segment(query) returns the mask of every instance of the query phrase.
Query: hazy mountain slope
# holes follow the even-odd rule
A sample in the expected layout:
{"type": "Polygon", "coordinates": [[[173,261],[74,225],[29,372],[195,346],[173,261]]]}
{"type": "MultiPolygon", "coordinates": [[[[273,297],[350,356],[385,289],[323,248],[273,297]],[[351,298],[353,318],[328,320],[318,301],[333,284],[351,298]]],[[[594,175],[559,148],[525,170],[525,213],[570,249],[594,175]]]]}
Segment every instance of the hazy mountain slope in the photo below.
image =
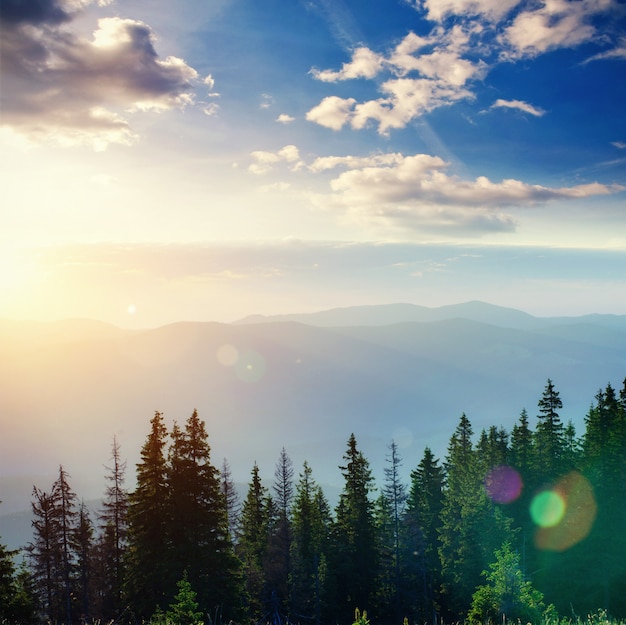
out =
{"type": "Polygon", "coordinates": [[[332,309],[313,313],[269,316],[255,315],[247,317],[237,322],[238,324],[255,323],[253,324],[291,321],[324,327],[347,326],[377,326],[408,322],[430,322],[448,319],[461,318],[508,327],[518,327],[525,328],[537,325],[537,319],[526,313],[517,310],[475,301],[461,304],[433,308],[403,303],[373,306],[360,306],[332,309]]]}
{"type": "Polygon", "coordinates": [[[264,316],[255,314],[240,320],[236,324],[253,324],[291,321],[323,327],[368,326],[378,326],[409,322],[431,322],[455,319],[464,319],[501,327],[515,329],[538,330],[558,326],[582,324],[605,328],[626,333],[626,315],[605,315],[595,314],[576,317],[536,317],[521,311],[477,301],[431,308],[409,304],[394,304],[375,306],[362,306],[331,309],[314,313],[264,316]]]}
{"type": "MultiPolygon", "coordinates": [[[[419,461],[427,444],[441,457],[462,412],[467,412],[476,433],[494,423],[510,430],[525,406],[534,425],[537,405],[547,378],[552,377],[564,402],[562,420],[573,419],[579,428],[598,388],[610,383],[620,388],[626,372],[626,332],[594,323],[596,316],[581,323],[538,324],[537,328],[516,329],[456,317],[440,321],[325,327],[288,322],[250,324],[180,323],[136,333],[90,323],[34,324],[32,335],[24,323],[15,334],[6,330],[9,324],[0,323],[0,501],[0,517],[28,507],[33,483],[47,490],[61,462],[72,476],[72,484],[81,498],[101,497],[113,434],[117,436],[128,464],[128,483],[132,486],[135,466],[155,409],[164,412],[167,422],[184,421],[196,407],[207,424],[215,465],[227,456],[235,479],[246,484],[254,461],[258,461],[264,481],[269,485],[281,447],[285,446],[298,472],[307,458],[319,483],[341,485],[340,465],[349,433],[354,432],[380,481],[390,439],[398,441],[407,474],[419,461]]],[[[355,319],[382,319],[405,306],[355,310],[355,319]]],[[[494,308],[471,304],[472,310],[494,313],[494,308]]]]}

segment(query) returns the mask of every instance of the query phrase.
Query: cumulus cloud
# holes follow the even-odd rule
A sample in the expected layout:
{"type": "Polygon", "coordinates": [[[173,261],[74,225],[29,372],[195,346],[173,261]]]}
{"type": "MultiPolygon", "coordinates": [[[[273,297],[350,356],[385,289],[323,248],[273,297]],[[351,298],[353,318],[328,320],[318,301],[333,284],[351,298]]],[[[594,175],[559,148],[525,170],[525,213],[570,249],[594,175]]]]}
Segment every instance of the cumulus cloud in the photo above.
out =
{"type": "Polygon", "coordinates": [[[515,109],[537,117],[540,117],[544,115],[546,111],[538,107],[536,107],[526,102],[518,100],[508,100],[498,99],[492,104],[490,108],[506,108],[515,109]]]}
{"type": "Polygon", "coordinates": [[[295,119],[295,118],[287,114],[282,113],[277,117],[276,121],[283,124],[288,124],[296,120],[295,119]]]}
{"type": "Polygon", "coordinates": [[[384,70],[393,76],[380,84],[379,89],[383,97],[359,103],[355,99],[329,96],[307,112],[306,119],[337,131],[347,124],[356,129],[366,128],[370,123],[377,124],[379,133],[386,134],[391,128],[403,128],[412,120],[434,109],[474,96],[466,86],[469,81],[483,77],[487,67],[482,61],[473,61],[463,57],[473,33],[458,26],[447,31],[438,30],[427,37],[422,37],[410,32],[387,56],[380,56],[359,47],[353,54],[351,62],[344,65],[340,71],[313,71],[315,77],[330,82],[358,77],[373,77],[384,70]]]}
{"type": "Polygon", "coordinates": [[[109,143],[129,144],[137,138],[128,121],[128,113],[151,110],[160,111],[187,106],[194,101],[194,87],[198,79],[198,73],[181,59],[173,56],[160,58],[155,48],[155,35],[145,22],[117,17],[100,19],[90,40],[74,34],[67,28],[75,16],[77,8],[87,3],[50,0],[27,3],[12,0],[3,4],[0,14],[2,29],[0,47],[3,63],[3,111],[2,124],[34,140],[54,140],[66,145],[86,143],[103,150],[109,143]]]}
{"type": "Polygon", "coordinates": [[[329,157],[318,159],[309,167],[314,171],[323,171],[338,167],[348,168],[330,181],[331,193],[313,200],[320,205],[344,211],[364,221],[382,223],[408,229],[468,230],[476,232],[513,230],[515,223],[511,215],[503,211],[507,208],[533,206],[555,200],[577,199],[623,191],[625,187],[595,183],[561,188],[552,188],[511,179],[495,182],[482,175],[471,181],[448,173],[449,164],[439,157],[425,154],[406,156],[399,154],[373,155],[368,159],[356,157],[329,157]]]}
{"type": "Polygon", "coordinates": [[[328,128],[335,130],[340,130],[348,121],[352,115],[354,106],[357,101],[353,98],[349,98],[345,99],[337,96],[329,96],[324,98],[321,102],[306,113],[306,119],[328,128]]]}
{"type": "Polygon", "coordinates": [[[508,49],[505,54],[514,58],[535,56],[557,48],[574,47],[593,39],[597,32],[592,22],[593,17],[613,7],[613,0],[580,0],[573,2],[566,0],[545,0],[539,8],[519,13],[510,25],[505,29],[500,38],[501,43],[508,49]]]}
{"type": "Polygon", "coordinates": [[[249,165],[248,169],[251,173],[258,174],[264,174],[272,170],[274,166],[284,162],[289,165],[290,169],[295,170],[301,167],[301,163],[298,148],[294,145],[287,145],[276,152],[264,151],[254,151],[250,154],[254,162],[249,165]]]}
{"type": "Polygon", "coordinates": [[[353,52],[351,62],[343,64],[342,69],[338,71],[326,70],[321,71],[314,68],[310,71],[316,79],[325,82],[333,82],[350,79],[361,78],[374,78],[382,68],[384,63],[384,58],[365,47],[359,47],[353,52]]]}
{"type": "MultiPolygon", "coordinates": [[[[536,56],[559,48],[572,47],[591,42],[606,47],[609,43],[613,48],[594,55],[586,61],[626,58],[626,38],[615,44],[606,32],[599,38],[597,22],[616,7],[616,0],[539,0],[535,4],[518,0],[405,0],[435,23],[430,33],[422,36],[411,32],[391,50],[381,53],[361,45],[352,50],[350,59],[338,69],[311,69],[314,79],[329,83],[358,79],[375,80],[380,97],[363,101],[344,95],[328,95],[308,111],[305,119],[334,130],[350,127],[357,130],[374,125],[383,136],[393,129],[403,128],[413,120],[438,108],[474,98],[473,85],[484,78],[494,63],[536,56]]],[[[538,117],[546,112],[521,100],[502,99],[494,106],[513,108],[538,117]]]]}
{"type": "Polygon", "coordinates": [[[412,0],[411,4],[418,6],[423,6],[427,13],[428,20],[440,21],[449,16],[470,16],[479,15],[489,20],[497,21],[501,19],[520,3],[521,0],[422,0],[412,0]]]}

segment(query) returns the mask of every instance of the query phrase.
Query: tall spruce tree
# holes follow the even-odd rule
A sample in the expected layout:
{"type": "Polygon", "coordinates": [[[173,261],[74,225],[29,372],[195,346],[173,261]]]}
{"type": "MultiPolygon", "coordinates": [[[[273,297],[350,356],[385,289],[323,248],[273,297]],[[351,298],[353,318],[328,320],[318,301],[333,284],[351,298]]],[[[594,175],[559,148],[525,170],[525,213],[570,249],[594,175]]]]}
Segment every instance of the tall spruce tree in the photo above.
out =
{"type": "Polygon", "coordinates": [[[312,477],[312,469],[305,460],[296,489],[293,510],[293,535],[291,547],[292,557],[292,611],[295,617],[320,624],[325,605],[326,564],[329,545],[331,522],[330,508],[321,488],[312,477]]]}
{"type": "Polygon", "coordinates": [[[583,545],[585,560],[581,567],[583,571],[593,567],[596,572],[592,579],[585,577],[580,581],[588,587],[587,593],[597,606],[621,614],[626,614],[626,598],[621,590],[626,582],[626,537],[622,529],[626,526],[626,430],[626,407],[609,382],[605,389],[598,391],[595,397],[596,402],[590,409],[586,418],[586,431],[583,440],[583,461],[584,471],[591,483],[596,500],[598,513],[589,538],[583,545]]]}
{"type": "Polygon", "coordinates": [[[389,446],[389,452],[384,469],[385,479],[382,492],[377,505],[380,529],[381,569],[382,578],[380,585],[381,589],[389,589],[378,611],[391,615],[395,615],[395,620],[399,622],[405,614],[405,595],[402,580],[404,569],[403,553],[401,549],[401,538],[402,522],[407,500],[407,488],[401,477],[402,460],[399,453],[397,444],[393,440],[389,446]]]}
{"type": "Polygon", "coordinates": [[[565,446],[564,435],[564,427],[558,411],[562,409],[563,405],[562,400],[551,379],[548,379],[541,398],[538,403],[539,412],[537,425],[535,430],[536,468],[537,477],[541,481],[548,481],[556,479],[564,471],[564,450],[565,446]]]}
{"type": "Polygon", "coordinates": [[[471,602],[473,591],[480,582],[482,572],[491,560],[494,552],[505,540],[511,540],[511,520],[489,499],[484,488],[485,468],[473,446],[471,424],[464,413],[449,443],[446,461],[446,486],[442,511],[442,526],[440,530],[440,553],[443,579],[442,610],[447,617],[459,618],[466,614],[471,602]]]}
{"type": "Polygon", "coordinates": [[[410,593],[408,597],[411,610],[409,614],[411,622],[434,622],[439,606],[439,596],[441,581],[441,569],[438,548],[445,477],[443,468],[427,445],[418,467],[411,472],[411,482],[404,519],[403,547],[406,554],[407,567],[405,575],[410,593]]]}
{"type": "Polygon", "coordinates": [[[96,554],[94,541],[95,532],[89,511],[82,501],[78,509],[77,522],[73,537],[73,547],[76,554],[76,583],[75,587],[76,609],[79,613],[82,624],[94,616],[95,598],[95,558],[96,554]]]}
{"type": "Polygon", "coordinates": [[[78,515],[76,507],[76,495],[69,486],[69,474],[60,465],[58,477],[53,484],[49,494],[34,486],[32,507],[33,515],[33,540],[27,548],[30,558],[34,584],[39,596],[43,611],[47,618],[72,624],[78,616],[73,609],[76,578],[76,562],[75,537],[78,515]]]}
{"type": "Polygon", "coordinates": [[[241,503],[232,475],[231,469],[228,460],[224,458],[222,464],[220,475],[220,488],[226,507],[227,521],[228,529],[231,541],[235,544],[238,539],[238,533],[239,519],[241,511],[241,503]]]}
{"type": "Polygon", "coordinates": [[[19,554],[19,550],[10,550],[0,541],[0,623],[28,623],[33,621],[35,608],[34,597],[29,588],[30,575],[26,570],[18,571],[14,558],[19,554]]]}
{"type": "Polygon", "coordinates": [[[175,581],[171,577],[169,536],[168,538],[169,489],[167,479],[167,464],[165,455],[167,430],[160,412],[156,412],[150,422],[151,430],[141,450],[140,461],[137,465],[136,489],[129,495],[127,568],[126,579],[126,592],[131,613],[140,618],[149,618],[154,612],[157,606],[167,606],[173,595],[173,585],[175,581]]]}
{"type": "Polygon", "coordinates": [[[344,487],[336,507],[333,537],[332,565],[335,576],[337,619],[348,619],[353,615],[355,607],[362,609],[371,609],[375,599],[377,578],[379,574],[379,558],[376,527],[374,516],[374,505],[369,494],[374,490],[373,479],[368,461],[357,447],[356,437],[351,433],[344,457],[345,463],[339,467],[344,478],[344,487]]]}
{"type": "Polygon", "coordinates": [[[520,473],[525,483],[531,482],[531,469],[534,464],[534,448],[533,433],[529,425],[528,413],[524,408],[520,414],[519,420],[514,426],[512,431],[511,440],[510,457],[512,466],[520,473]]]}
{"type": "Polygon", "coordinates": [[[294,471],[292,462],[283,446],[275,468],[273,489],[276,512],[276,520],[268,539],[268,547],[265,559],[265,579],[275,600],[275,606],[283,613],[288,612],[289,608],[288,602],[290,593],[289,584],[291,573],[290,547],[292,530],[290,514],[294,491],[293,479],[294,471]]]}
{"type": "Polygon", "coordinates": [[[120,446],[115,436],[112,443],[111,460],[111,466],[105,467],[109,471],[106,476],[107,484],[101,511],[99,515],[100,535],[98,548],[99,588],[101,611],[107,617],[117,617],[123,609],[123,587],[125,576],[125,570],[124,555],[127,543],[129,496],[124,486],[126,467],[126,462],[121,459],[120,446]]]}
{"type": "Polygon", "coordinates": [[[266,587],[264,573],[264,564],[267,551],[270,520],[268,506],[269,498],[267,490],[262,483],[258,466],[255,462],[251,473],[252,477],[246,497],[243,503],[240,522],[239,537],[236,551],[243,564],[243,568],[247,603],[246,607],[250,617],[257,618],[263,616],[264,607],[269,599],[266,594],[266,587]]]}
{"type": "Polygon", "coordinates": [[[184,431],[175,426],[171,434],[173,442],[170,451],[168,476],[169,494],[168,500],[169,506],[167,517],[170,527],[168,534],[170,542],[170,575],[180,579],[186,571],[189,582],[197,589],[199,606],[205,614],[219,607],[226,619],[235,618],[238,595],[240,591],[238,563],[233,553],[229,535],[226,504],[220,488],[219,473],[211,462],[210,449],[205,425],[195,409],[185,424],[184,431]]]}
{"type": "Polygon", "coordinates": [[[58,509],[52,493],[43,491],[35,486],[33,490],[32,513],[33,540],[27,547],[34,587],[42,615],[48,620],[53,622],[59,620],[61,616],[62,582],[60,574],[62,562],[59,539],[59,528],[58,509]]]}

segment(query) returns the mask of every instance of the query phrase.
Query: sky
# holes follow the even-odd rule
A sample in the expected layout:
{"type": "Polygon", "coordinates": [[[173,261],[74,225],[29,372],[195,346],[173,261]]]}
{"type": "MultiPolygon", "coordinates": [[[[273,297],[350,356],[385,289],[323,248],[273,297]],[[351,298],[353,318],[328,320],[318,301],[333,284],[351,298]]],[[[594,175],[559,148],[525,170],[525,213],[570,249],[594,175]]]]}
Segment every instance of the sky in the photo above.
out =
{"type": "Polygon", "coordinates": [[[306,312],[342,306],[404,302],[435,306],[478,299],[540,315],[626,314],[626,3],[611,0],[224,0],[5,0],[0,5],[1,36],[0,129],[0,318],[48,320],[88,317],[127,327],[150,327],[181,320],[230,322],[250,314],[306,312]]]}

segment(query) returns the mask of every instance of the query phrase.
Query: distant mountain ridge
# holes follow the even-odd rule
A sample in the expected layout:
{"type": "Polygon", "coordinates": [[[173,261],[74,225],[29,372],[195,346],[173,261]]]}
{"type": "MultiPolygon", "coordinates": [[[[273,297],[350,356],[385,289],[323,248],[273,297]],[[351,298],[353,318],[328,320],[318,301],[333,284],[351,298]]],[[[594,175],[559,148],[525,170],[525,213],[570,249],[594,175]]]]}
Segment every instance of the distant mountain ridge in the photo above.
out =
{"type": "Polygon", "coordinates": [[[537,317],[516,309],[499,306],[479,301],[472,301],[459,304],[447,305],[433,308],[405,303],[337,308],[311,313],[305,313],[281,315],[252,315],[234,322],[238,324],[251,324],[285,322],[289,321],[324,327],[353,326],[375,326],[409,322],[427,323],[452,319],[465,319],[502,327],[517,329],[536,329],[561,325],[588,324],[626,331],[626,315],[595,314],[567,317],[537,317]]]}
{"type": "Polygon", "coordinates": [[[78,320],[48,324],[0,321],[0,501],[0,541],[10,543],[3,518],[28,508],[33,483],[47,490],[60,463],[68,470],[80,498],[97,499],[104,493],[104,466],[109,462],[111,441],[116,434],[128,466],[127,483],[132,487],[135,466],[154,411],[163,412],[169,428],[174,421],[183,422],[196,407],[209,432],[213,461],[218,468],[227,457],[236,481],[246,483],[255,460],[265,484],[270,486],[280,450],[284,445],[298,472],[307,459],[318,482],[336,490],[341,481],[339,468],[348,437],[353,431],[380,484],[390,441],[398,442],[407,474],[420,462],[426,444],[441,458],[462,412],[467,413],[476,434],[493,424],[510,430],[525,407],[534,426],[538,402],[548,377],[552,378],[563,400],[562,420],[572,419],[581,433],[585,416],[597,390],[609,383],[620,389],[626,374],[626,315],[587,315],[583,317],[537,318],[522,312],[477,302],[434,309],[406,304],[338,309],[309,314],[245,319],[237,323],[183,322],[140,331],[128,331],[97,322],[78,320]]]}

